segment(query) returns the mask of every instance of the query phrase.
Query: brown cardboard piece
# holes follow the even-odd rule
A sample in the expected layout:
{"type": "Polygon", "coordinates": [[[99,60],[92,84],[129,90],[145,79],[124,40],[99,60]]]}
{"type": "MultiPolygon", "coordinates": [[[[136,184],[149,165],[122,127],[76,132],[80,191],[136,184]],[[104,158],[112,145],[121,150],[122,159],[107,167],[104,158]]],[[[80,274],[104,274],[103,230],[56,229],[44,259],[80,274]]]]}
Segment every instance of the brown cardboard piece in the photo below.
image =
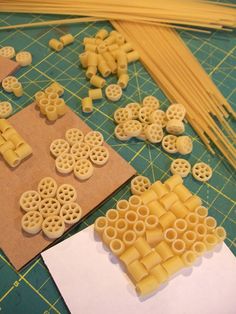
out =
{"type": "Polygon", "coordinates": [[[20,66],[18,63],[7,58],[0,56],[0,84],[4,78],[14,73],[20,66]]]}
{"type": "Polygon", "coordinates": [[[121,156],[112,149],[109,145],[105,144],[109,150],[110,156],[108,163],[102,167],[96,167],[93,175],[88,181],[81,183],[72,174],[64,176],[57,173],[55,169],[55,160],[50,154],[49,149],[50,143],[57,138],[63,138],[66,130],[73,127],[78,127],[85,133],[91,130],[78,116],[69,109],[65,116],[61,118],[52,124],[48,123],[45,118],[40,117],[39,113],[32,104],[9,119],[9,121],[16,129],[19,133],[33,148],[33,155],[23,162],[15,169],[10,169],[0,158],[0,248],[2,249],[16,269],[20,269],[49,245],[52,243],[40,233],[34,236],[28,235],[21,230],[21,220],[23,213],[19,205],[19,199],[22,193],[27,190],[37,189],[38,182],[45,176],[50,176],[54,178],[58,184],[67,183],[71,184],[76,188],[78,196],[78,202],[81,206],[83,210],[83,216],[87,214],[97,206],[134,175],[136,172],[121,156]]]}

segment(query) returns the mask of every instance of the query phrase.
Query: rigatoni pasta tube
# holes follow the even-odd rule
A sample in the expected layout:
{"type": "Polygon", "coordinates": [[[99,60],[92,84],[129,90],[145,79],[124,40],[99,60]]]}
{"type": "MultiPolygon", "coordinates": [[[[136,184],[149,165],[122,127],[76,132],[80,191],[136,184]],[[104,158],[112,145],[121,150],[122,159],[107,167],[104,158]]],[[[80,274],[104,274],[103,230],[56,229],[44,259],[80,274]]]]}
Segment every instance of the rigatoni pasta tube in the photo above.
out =
{"type": "Polygon", "coordinates": [[[207,227],[203,224],[198,224],[193,228],[195,229],[193,229],[196,234],[197,238],[197,240],[202,240],[205,236],[207,233],[207,227]]]}
{"type": "Polygon", "coordinates": [[[176,219],[173,225],[173,226],[177,232],[178,234],[179,235],[180,235],[186,231],[187,229],[187,223],[184,219],[180,218],[179,218],[177,219],[176,219]]]}
{"type": "Polygon", "coordinates": [[[66,46],[73,43],[74,41],[74,36],[71,34],[66,34],[64,35],[59,38],[63,45],[66,46]]]}
{"type": "Polygon", "coordinates": [[[45,111],[47,118],[50,121],[54,121],[58,119],[58,116],[56,108],[54,105],[48,105],[50,106],[46,106],[45,111]]]}
{"type": "Polygon", "coordinates": [[[157,201],[153,201],[149,203],[145,206],[148,206],[150,213],[151,214],[157,216],[159,219],[164,213],[165,215],[166,211],[162,205],[157,201]]]}
{"type": "Polygon", "coordinates": [[[3,138],[7,141],[11,139],[10,138],[14,135],[17,135],[17,133],[15,129],[11,127],[11,128],[8,129],[1,134],[3,138]]]}
{"type": "Polygon", "coordinates": [[[205,243],[200,241],[196,241],[192,246],[191,249],[193,252],[197,254],[197,256],[200,256],[204,254],[207,249],[205,243]]]}
{"type": "Polygon", "coordinates": [[[183,180],[181,176],[176,174],[172,176],[165,181],[164,184],[169,190],[169,191],[173,191],[174,188],[178,185],[183,183],[183,180]]]}
{"type": "Polygon", "coordinates": [[[144,221],[145,223],[146,229],[148,230],[155,229],[158,225],[158,220],[157,216],[153,215],[150,215],[146,217],[144,221]]]}
{"type": "Polygon", "coordinates": [[[178,201],[177,201],[171,205],[170,210],[177,218],[183,218],[187,215],[189,211],[188,210],[182,202],[178,201]]]}
{"type": "Polygon", "coordinates": [[[131,246],[120,255],[120,260],[127,266],[134,261],[139,259],[140,258],[140,254],[138,250],[135,247],[131,246]]]}
{"type": "Polygon", "coordinates": [[[8,149],[10,150],[5,151],[2,155],[4,159],[7,163],[9,166],[14,167],[18,166],[21,160],[17,155],[12,149],[8,149]]]}
{"type": "Polygon", "coordinates": [[[96,52],[97,48],[97,45],[95,44],[91,44],[87,43],[89,44],[85,44],[84,49],[85,51],[92,52],[96,52]]]}
{"type": "Polygon", "coordinates": [[[88,52],[84,52],[80,54],[79,57],[80,62],[83,68],[87,68],[88,66],[88,52]]]}
{"type": "Polygon", "coordinates": [[[19,82],[15,82],[17,83],[13,83],[12,86],[12,90],[15,96],[17,97],[21,97],[23,94],[23,88],[21,83],[19,82]]]}
{"type": "Polygon", "coordinates": [[[120,238],[122,238],[124,232],[128,230],[128,225],[127,221],[123,218],[119,218],[115,223],[115,228],[117,231],[117,236],[120,238]]]}
{"type": "Polygon", "coordinates": [[[62,42],[61,42],[58,40],[54,38],[50,40],[49,43],[48,42],[50,48],[57,52],[61,51],[62,50],[64,46],[63,46],[62,42]]]}
{"type": "Polygon", "coordinates": [[[186,248],[186,246],[185,242],[181,239],[176,239],[175,241],[171,243],[171,248],[175,255],[182,255],[184,252],[186,248]]]}
{"type": "Polygon", "coordinates": [[[84,98],[83,98],[81,102],[82,106],[82,111],[85,113],[91,113],[93,110],[93,103],[91,98],[90,97],[86,97],[84,98]]]}
{"type": "Polygon", "coordinates": [[[103,56],[102,55],[98,55],[98,70],[101,74],[103,77],[107,77],[111,74],[111,70],[108,65],[103,56]]]}
{"type": "Polygon", "coordinates": [[[152,184],[151,188],[157,195],[157,197],[158,199],[162,197],[169,192],[166,186],[164,184],[163,185],[161,181],[156,181],[156,182],[152,184]]]}
{"type": "Polygon", "coordinates": [[[130,195],[128,202],[129,202],[129,206],[131,210],[137,210],[138,207],[142,205],[142,200],[140,196],[136,195],[132,195],[131,197],[130,195]]]}
{"type": "Polygon", "coordinates": [[[183,184],[180,184],[176,186],[173,190],[173,192],[177,194],[177,195],[180,200],[180,201],[184,202],[189,198],[193,195],[192,194],[183,184]]]}
{"type": "Polygon", "coordinates": [[[217,237],[219,242],[221,242],[225,240],[227,236],[225,229],[221,226],[218,226],[213,232],[216,237],[217,237]]]}
{"type": "Polygon", "coordinates": [[[110,242],[117,237],[117,232],[115,228],[111,226],[109,226],[105,228],[102,235],[103,242],[109,246],[110,242]]]}
{"type": "Polygon", "coordinates": [[[162,197],[159,201],[163,207],[167,210],[169,210],[172,205],[177,201],[178,201],[178,197],[177,196],[174,192],[171,192],[167,194],[162,197]]]}
{"type": "Polygon", "coordinates": [[[15,154],[22,160],[31,155],[33,151],[31,146],[25,142],[26,143],[24,143],[16,148],[15,150],[15,154]]]}
{"type": "Polygon", "coordinates": [[[108,226],[108,222],[106,217],[100,216],[102,217],[98,217],[95,221],[94,226],[95,231],[99,234],[102,235],[104,231],[108,226]]]}
{"type": "Polygon", "coordinates": [[[145,234],[146,228],[145,224],[143,220],[138,220],[133,226],[133,231],[136,233],[137,237],[143,236],[145,234]]]}
{"type": "Polygon", "coordinates": [[[138,282],[148,275],[148,273],[146,269],[142,263],[138,260],[135,260],[127,266],[128,273],[129,273],[136,283],[137,282],[138,282]]]}
{"type": "Polygon", "coordinates": [[[211,232],[212,231],[216,228],[217,224],[217,223],[214,217],[209,216],[205,218],[203,222],[204,224],[207,228],[207,230],[211,232]]]}
{"type": "Polygon", "coordinates": [[[174,256],[172,257],[166,261],[162,263],[163,268],[167,271],[168,275],[171,276],[175,273],[182,269],[184,266],[184,264],[182,260],[179,256],[174,256]]]}
{"type": "Polygon", "coordinates": [[[177,231],[173,228],[169,228],[165,230],[163,234],[163,239],[168,243],[170,243],[174,242],[177,238],[177,231]]]}
{"type": "Polygon", "coordinates": [[[169,246],[165,241],[161,241],[155,248],[156,252],[160,255],[163,260],[164,261],[168,259],[173,256],[173,253],[169,246]]]}
{"type": "Polygon", "coordinates": [[[156,227],[156,228],[148,230],[146,230],[146,239],[149,244],[153,247],[159,243],[163,238],[163,234],[162,229],[161,227],[156,227]]]}
{"type": "Polygon", "coordinates": [[[138,215],[135,211],[131,210],[128,210],[125,214],[125,220],[127,221],[129,229],[130,228],[132,228],[134,224],[138,221],[138,215]]]}
{"type": "Polygon", "coordinates": [[[182,238],[185,243],[187,248],[190,248],[195,241],[197,240],[197,236],[195,232],[190,230],[186,231],[183,235],[182,238]]]}
{"type": "Polygon", "coordinates": [[[185,218],[186,221],[188,225],[189,230],[190,229],[194,229],[195,226],[199,223],[199,219],[197,214],[195,213],[190,212],[185,218]]]}
{"type": "Polygon", "coordinates": [[[110,243],[109,245],[110,249],[114,255],[119,256],[125,251],[125,246],[123,242],[119,239],[113,239],[110,243]]]}
{"type": "Polygon", "coordinates": [[[1,132],[5,132],[7,129],[11,128],[11,126],[9,122],[5,119],[0,119],[0,130],[1,132]]]}
{"type": "Polygon", "coordinates": [[[128,230],[123,234],[122,238],[123,242],[127,248],[128,247],[129,247],[133,245],[137,238],[137,237],[136,233],[132,230],[128,230]]]}
{"type": "Polygon", "coordinates": [[[88,54],[87,61],[87,65],[89,66],[93,66],[97,67],[98,63],[98,57],[97,53],[89,51],[88,54]]]}
{"type": "Polygon", "coordinates": [[[144,205],[142,205],[138,207],[136,213],[137,211],[138,218],[141,220],[145,220],[146,218],[146,216],[147,218],[149,214],[149,210],[148,206],[144,205]]]}
{"type": "Polygon", "coordinates": [[[98,89],[90,89],[88,93],[90,98],[93,100],[97,100],[102,98],[103,97],[102,94],[102,89],[100,88],[96,88],[98,89]]]}
{"type": "Polygon", "coordinates": [[[127,87],[129,80],[129,75],[127,73],[123,73],[119,75],[119,78],[117,84],[123,89],[125,89],[127,87]]]}
{"type": "Polygon", "coordinates": [[[112,73],[116,73],[117,69],[117,65],[115,61],[115,60],[110,52],[107,51],[102,54],[102,55],[104,58],[107,64],[111,70],[112,73]]]}
{"type": "Polygon", "coordinates": [[[97,38],[103,40],[107,37],[109,33],[108,32],[106,29],[103,28],[101,29],[96,33],[95,38],[97,38]]]}
{"type": "Polygon", "coordinates": [[[0,147],[0,154],[4,155],[3,154],[7,151],[10,150],[14,150],[14,148],[15,148],[13,143],[10,141],[5,141],[0,147]]]}
{"type": "Polygon", "coordinates": [[[163,229],[163,230],[167,228],[171,227],[176,219],[176,216],[171,212],[169,211],[167,212],[159,218],[159,222],[161,226],[163,229]]]}
{"type": "MultiPolygon", "coordinates": [[[[0,133],[0,146],[4,144],[6,141],[5,140],[1,135],[0,133]]],[[[14,145],[15,145],[15,144],[14,143],[14,145]]]]}
{"type": "Polygon", "coordinates": [[[198,216],[199,218],[199,222],[201,222],[201,224],[204,220],[206,216],[207,218],[208,214],[208,210],[207,208],[203,206],[198,206],[200,207],[195,208],[195,212],[198,216]]]}
{"type": "Polygon", "coordinates": [[[189,250],[185,252],[181,257],[182,260],[185,266],[188,267],[192,266],[192,265],[195,261],[197,257],[197,254],[191,250],[189,250]]]}
{"type": "Polygon", "coordinates": [[[119,212],[120,217],[124,217],[126,212],[129,210],[129,202],[127,200],[123,199],[121,200],[119,200],[116,205],[116,208],[119,212]]]}
{"type": "Polygon", "coordinates": [[[90,79],[94,76],[96,75],[97,71],[97,67],[95,66],[89,66],[87,69],[86,73],[86,77],[89,79],[90,79]]]}
{"type": "Polygon", "coordinates": [[[188,209],[188,210],[193,212],[193,210],[194,212],[196,208],[202,205],[202,201],[201,201],[200,197],[196,196],[198,195],[194,195],[192,196],[188,199],[188,200],[184,202],[184,204],[188,209]]]}
{"type": "Polygon", "coordinates": [[[152,248],[151,247],[148,243],[143,237],[140,237],[135,241],[134,246],[138,251],[141,257],[146,256],[150,251],[151,253],[152,248]]]}
{"type": "Polygon", "coordinates": [[[168,276],[169,277],[167,272],[164,267],[160,264],[157,265],[150,270],[150,274],[154,276],[157,280],[159,283],[159,284],[163,283],[168,280],[168,276]]]}
{"type": "Polygon", "coordinates": [[[59,96],[62,96],[64,92],[64,89],[62,85],[57,82],[53,82],[50,86],[59,96]]]}
{"type": "Polygon", "coordinates": [[[106,218],[109,225],[114,226],[115,226],[116,221],[119,219],[119,214],[117,210],[115,209],[109,209],[106,213],[106,218]]]}
{"type": "Polygon", "coordinates": [[[55,108],[56,106],[57,113],[59,117],[63,116],[67,111],[67,107],[64,101],[64,99],[60,98],[58,99],[54,102],[55,108]]]}
{"type": "Polygon", "coordinates": [[[136,288],[136,292],[137,290],[138,295],[144,296],[149,294],[157,290],[159,286],[159,284],[155,277],[151,275],[148,276],[137,283],[136,288]]]}
{"type": "Polygon", "coordinates": [[[162,260],[161,256],[156,252],[154,251],[152,251],[150,252],[141,259],[140,261],[145,267],[149,272],[150,270],[151,269],[155,266],[159,264],[162,260]]]}
{"type": "Polygon", "coordinates": [[[106,81],[102,78],[96,75],[92,76],[90,80],[90,84],[91,84],[96,87],[101,88],[103,88],[105,85],[106,81]]]}
{"type": "Polygon", "coordinates": [[[207,250],[211,250],[216,246],[218,242],[218,238],[213,234],[208,234],[204,237],[203,241],[206,246],[207,250]]]}
{"type": "Polygon", "coordinates": [[[143,204],[145,205],[157,199],[157,196],[155,192],[151,189],[148,190],[142,193],[140,197],[141,197],[143,204]]]}
{"type": "Polygon", "coordinates": [[[134,50],[135,51],[132,51],[128,53],[127,54],[127,59],[128,63],[134,62],[140,59],[138,58],[140,57],[138,51],[134,50]]]}

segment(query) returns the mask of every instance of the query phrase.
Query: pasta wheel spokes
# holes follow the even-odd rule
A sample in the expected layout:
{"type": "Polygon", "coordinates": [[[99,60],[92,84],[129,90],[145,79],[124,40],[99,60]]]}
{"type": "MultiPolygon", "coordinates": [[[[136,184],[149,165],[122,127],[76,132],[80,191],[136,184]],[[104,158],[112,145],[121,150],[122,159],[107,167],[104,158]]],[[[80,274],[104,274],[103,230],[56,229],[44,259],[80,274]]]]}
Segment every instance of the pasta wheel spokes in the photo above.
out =
{"type": "Polygon", "coordinates": [[[89,179],[93,174],[94,168],[91,162],[87,159],[80,159],[75,163],[74,170],[74,174],[76,178],[83,181],[89,179]]]}
{"type": "Polygon", "coordinates": [[[84,139],[84,135],[82,131],[80,129],[76,128],[71,128],[66,131],[65,137],[69,144],[72,146],[74,143],[83,141],[84,139]]]}
{"type": "Polygon", "coordinates": [[[131,184],[131,190],[132,194],[136,195],[140,195],[144,192],[150,188],[151,184],[150,180],[147,177],[143,176],[136,176],[136,177],[132,179],[131,184]]]}
{"type": "Polygon", "coordinates": [[[71,172],[72,172],[73,168],[74,168],[75,160],[73,155],[69,153],[64,153],[60,155],[56,158],[56,159],[55,163],[57,171],[63,174],[67,174],[71,172]]]}
{"type": "Polygon", "coordinates": [[[84,142],[88,144],[89,145],[91,146],[89,147],[97,146],[101,146],[103,144],[104,140],[102,133],[98,131],[91,131],[87,133],[84,138],[84,142]]]}
{"type": "Polygon", "coordinates": [[[166,116],[168,120],[176,119],[181,120],[183,120],[185,116],[186,112],[184,105],[180,104],[173,104],[169,106],[166,112],[166,116]]]}
{"type": "Polygon", "coordinates": [[[20,200],[20,206],[23,210],[27,212],[29,211],[33,211],[38,210],[41,199],[40,195],[37,191],[31,190],[27,191],[26,191],[21,195],[20,200]]]}
{"type": "Polygon", "coordinates": [[[171,165],[170,169],[172,174],[178,174],[182,177],[186,177],[190,172],[191,170],[191,166],[190,164],[187,160],[183,159],[182,159],[178,158],[180,159],[175,159],[171,164],[171,165]]]}
{"type": "Polygon", "coordinates": [[[159,100],[154,96],[150,95],[148,96],[146,96],[143,100],[143,105],[144,107],[147,106],[153,109],[153,110],[157,110],[160,106],[159,100]]]}
{"type": "Polygon", "coordinates": [[[141,109],[141,105],[138,103],[130,103],[126,105],[125,108],[127,108],[131,110],[132,114],[132,119],[138,119],[139,110],[141,109]]]}
{"type": "Polygon", "coordinates": [[[95,164],[101,166],[108,162],[109,156],[109,152],[107,148],[103,146],[96,146],[92,148],[90,154],[90,160],[95,164]]]}
{"type": "Polygon", "coordinates": [[[126,141],[130,139],[130,137],[129,136],[125,134],[124,128],[124,124],[122,123],[118,124],[115,128],[115,134],[116,138],[120,140],[121,141],[126,141]]]}
{"type": "Polygon", "coordinates": [[[81,218],[82,214],[82,210],[80,206],[77,203],[73,202],[69,204],[64,204],[61,209],[60,213],[60,217],[63,219],[65,223],[70,225],[73,224],[77,223],[81,218]]]}
{"type": "Polygon", "coordinates": [[[206,163],[200,162],[195,164],[192,169],[192,174],[195,179],[201,182],[205,182],[209,180],[212,176],[212,168],[208,165],[206,163]]]}
{"type": "Polygon", "coordinates": [[[47,216],[57,215],[59,214],[61,206],[58,200],[54,198],[44,198],[40,203],[39,207],[39,211],[43,217],[44,218],[49,217],[47,216]]]}
{"type": "Polygon", "coordinates": [[[22,217],[21,222],[22,229],[26,232],[30,234],[36,234],[40,231],[42,227],[43,219],[42,215],[37,211],[29,211],[22,217]]]}
{"type": "Polygon", "coordinates": [[[154,110],[154,109],[148,106],[144,106],[146,107],[142,107],[139,111],[139,118],[140,122],[145,123],[149,123],[150,120],[149,119],[151,114],[154,110]]]}
{"type": "Polygon", "coordinates": [[[120,86],[117,84],[112,84],[108,86],[107,86],[105,90],[105,94],[108,99],[115,102],[116,101],[117,101],[121,98],[122,94],[122,90],[120,86]]]}
{"type": "Polygon", "coordinates": [[[77,193],[75,189],[72,185],[68,184],[63,184],[58,188],[57,193],[57,199],[60,203],[60,204],[64,205],[64,204],[76,201],[77,197],[77,193]]]}
{"type": "Polygon", "coordinates": [[[42,229],[44,234],[50,239],[54,239],[58,238],[64,233],[65,229],[65,225],[63,220],[60,216],[54,215],[55,216],[50,216],[46,217],[44,221],[43,220],[42,229]]]}
{"type": "Polygon", "coordinates": [[[82,142],[75,142],[77,143],[73,144],[70,150],[70,152],[74,157],[75,161],[76,161],[83,158],[83,159],[87,159],[89,156],[90,152],[90,148],[89,144],[82,142]]]}
{"type": "Polygon", "coordinates": [[[124,133],[129,137],[136,137],[140,135],[142,131],[142,123],[137,120],[129,120],[125,122],[124,122],[123,126],[124,130],[124,133]]]}
{"type": "Polygon", "coordinates": [[[12,59],[15,55],[15,49],[13,47],[9,46],[5,46],[5,47],[0,48],[0,56],[10,59],[12,59]]]}
{"type": "Polygon", "coordinates": [[[159,124],[153,123],[155,124],[152,124],[148,125],[145,131],[145,134],[148,140],[152,143],[157,143],[161,142],[162,139],[164,134],[163,131],[162,126],[159,124]]]}
{"type": "Polygon", "coordinates": [[[57,188],[57,184],[56,182],[53,178],[49,177],[45,177],[39,182],[38,187],[38,191],[41,197],[44,198],[54,197],[56,194],[57,188]]]}
{"type": "Polygon", "coordinates": [[[163,125],[162,126],[163,129],[166,126],[167,122],[166,113],[162,110],[157,110],[153,111],[150,115],[149,120],[151,123],[155,123],[163,125]]]}
{"type": "Polygon", "coordinates": [[[12,112],[13,108],[12,110],[12,106],[9,102],[5,101],[2,101],[4,102],[0,102],[0,118],[6,118],[10,116],[12,112]]]}
{"type": "Polygon", "coordinates": [[[69,152],[70,148],[70,146],[68,142],[66,140],[62,139],[56,139],[51,143],[50,147],[50,151],[54,157],[57,157],[62,154],[65,153],[69,152]]]}
{"type": "Polygon", "coordinates": [[[177,137],[173,135],[167,135],[163,137],[162,144],[163,149],[167,152],[172,154],[177,153],[177,147],[176,145],[177,137]]]}
{"type": "Polygon", "coordinates": [[[114,119],[117,124],[123,123],[129,120],[131,120],[132,116],[132,112],[131,109],[127,108],[118,108],[114,113],[114,119]]]}

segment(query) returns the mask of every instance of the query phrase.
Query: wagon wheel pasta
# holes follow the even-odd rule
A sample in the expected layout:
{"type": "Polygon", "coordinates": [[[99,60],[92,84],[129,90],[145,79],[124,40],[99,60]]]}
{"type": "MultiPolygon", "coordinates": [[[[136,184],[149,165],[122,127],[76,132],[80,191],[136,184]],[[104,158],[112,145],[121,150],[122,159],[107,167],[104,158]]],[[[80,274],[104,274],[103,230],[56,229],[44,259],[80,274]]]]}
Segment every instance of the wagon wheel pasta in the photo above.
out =
{"type": "Polygon", "coordinates": [[[20,198],[20,205],[23,210],[27,212],[29,211],[38,210],[41,199],[41,198],[38,192],[33,190],[30,190],[23,193],[20,198]]]}
{"type": "Polygon", "coordinates": [[[57,199],[60,203],[60,204],[64,205],[64,204],[76,201],[77,197],[77,193],[75,189],[72,185],[68,184],[63,184],[58,188],[57,192],[56,197],[57,195],[57,199]]]}
{"type": "Polygon", "coordinates": [[[42,228],[43,233],[50,239],[54,239],[58,238],[64,233],[65,229],[65,225],[63,219],[59,216],[55,215],[53,216],[49,216],[43,221],[42,228]]]}
{"type": "Polygon", "coordinates": [[[73,224],[77,223],[81,218],[82,214],[82,210],[78,203],[72,202],[73,203],[65,204],[63,205],[60,211],[60,216],[64,221],[65,223],[70,225],[73,224]]]}
{"type": "Polygon", "coordinates": [[[186,111],[185,107],[181,104],[173,104],[169,106],[166,112],[166,116],[168,120],[176,119],[179,120],[183,120],[185,116],[186,112],[186,111]]]}
{"type": "Polygon", "coordinates": [[[14,58],[15,54],[15,49],[13,47],[9,46],[5,46],[5,47],[0,48],[0,56],[10,59],[14,58]]]}
{"type": "Polygon", "coordinates": [[[16,54],[16,61],[23,67],[30,65],[32,62],[32,56],[30,52],[26,51],[22,51],[16,54]]]}
{"type": "Polygon", "coordinates": [[[83,159],[87,159],[89,157],[90,151],[90,145],[86,143],[82,142],[77,142],[73,144],[70,150],[70,152],[73,156],[75,160],[76,161],[83,158],[83,159]]]}
{"type": "Polygon", "coordinates": [[[104,140],[102,133],[97,131],[91,131],[87,133],[84,138],[84,142],[90,145],[90,147],[97,146],[99,146],[103,144],[104,140]]]}
{"type": "Polygon", "coordinates": [[[119,108],[115,111],[114,115],[114,119],[117,124],[123,123],[127,121],[132,119],[132,110],[129,108],[119,108]]]}
{"type": "Polygon", "coordinates": [[[177,137],[173,135],[167,135],[163,137],[162,144],[163,149],[167,152],[172,154],[177,153],[177,147],[176,145],[177,137]]]}
{"type": "Polygon", "coordinates": [[[83,141],[84,137],[84,135],[82,131],[80,129],[76,128],[71,128],[73,129],[68,129],[66,132],[65,137],[67,141],[68,141],[71,146],[74,144],[74,143],[83,141]]]}
{"type": "Polygon", "coordinates": [[[61,206],[58,200],[54,198],[44,198],[40,203],[39,207],[39,211],[43,217],[44,218],[49,217],[47,216],[57,215],[59,214],[61,206]]]}
{"type": "Polygon", "coordinates": [[[9,102],[5,101],[2,101],[4,102],[0,102],[0,118],[6,118],[10,116],[12,112],[13,108],[12,110],[12,106],[9,102]]]}
{"type": "Polygon", "coordinates": [[[120,124],[118,124],[115,128],[115,132],[114,132],[117,139],[119,139],[121,141],[126,141],[130,139],[131,138],[127,135],[126,134],[124,130],[124,124],[122,123],[120,124]]]}
{"type": "Polygon", "coordinates": [[[187,136],[179,136],[176,141],[176,146],[179,153],[183,155],[190,154],[192,151],[193,147],[193,143],[191,137],[187,136]]]}
{"type": "Polygon", "coordinates": [[[56,182],[53,178],[49,177],[45,177],[39,182],[38,187],[38,191],[41,197],[43,198],[54,197],[56,194],[57,188],[57,184],[56,182]]]}
{"type": "Polygon", "coordinates": [[[180,120],[176,119],[172,119],[168,121],[166,125],[166,131],[171,134],[175,135],[179,135],[183,133],[184,133],[185,129],[184,123],[180,120]]]}
{"type": "Polygon", "coordinates": [[[157,143],[161,142],[164,134],[163,135],[163,130],[161,125],[159,124],[153,123],[155,124],[151,124],[148,126],[147,127],[145,131],[145,134],[148,140],[152,143],[157,143]]]}
{"type": "Polygon", "coordinates": [[[152,108],[153,110],[157,110],[158,109],[160,105],[159,101],[156,97],[149,95],[151,96],[147,96],[144,98],[142,103],[144,107],[146,106],[152,108]]]}
{"type": "Polygon", "coordinates": [[[91,162],[87,159],[80,159],[75,163],[74,170],[74,174],[76,178],[83,181],[88,179],[93,175],[94,169],[94,168],[91,162]]]}
{"type": "Polygon", "coordinates": [[[147,123],[149,123],[149,118],[152,112],[154,111],[153,108],[152,108],[148,106],[144,106],[146,107],[142,107],[139,111],[139,118],[140,122],[147,123]]]}
{"type": "Polygon", "coordinates": [[[21,222],[22,229],[26,232],[30,234],[36,234],[40,231],[41,231],[43,220],[43,218],[41,214],[37,211],[29,211],[22,217],[21,222]]]}
{"type": "Polygon", "coordinates": [[[55,164],[57,171],[63,174],[67,174],[73,171],[74,166],[75,162],[74,156],[72,154],[68,153],[61,153],[56,159],[55,164]]]}
{"type": "Polygon", "coordinates": [[[210,166],[202,162],[195,164],[192,169],[192,174],[195,179],[201,182],[205,182],[209,180],[212,176],[212,170],[210,166]]]}
{"type": "Polygon", "coordinates": [[[141,107],[142,106],[138,103],[137,103],[133,102],[135,103],[130,103],[125,106],[125,108],[126,108],[130,109],[132,113],[132,117],[130,118],[134,119],[138,119],[138,114],[141,107]]]}
{"type": "Polygon", "coordinates": [[[166,113],[162,110],[159,109],[154,111],[150,114],[149,119],[149,120],[152,124],[153,123],[161,124],[163,128],[166,126],[167,122],[166,113]]]}
{"type": "Polygon", "coordinates": [[[142,176],[136,176],[131,182],[131,190],[132,194],[136,195],[140,195],[144,192],[150,188],[151,184],[150,180],[146,177],[142,176]]]}
{"type": "Polygon", "coordinates": [[[13,76],[8,76],[2,80],[2,87],[5,91],[11,93],[9,92],[13,92],[12,85],[18,82],[17,78],[13,76]]]}
{"type": "Polygon", "coordinates": [[[105,94],[108,99],[115,102],[116,101],[117,101],[121,98],[122,94],[122,90],[120,86],[117,84],[112,84],[108,86],[107,86],[105,90],[105,94]]]}
{"type": "Polygon", "coordinates": [[[63,153],[65,153],[69,152],[70,148],[70,146],[68,142],[66,140],[62,139],[56,139],[51,143],[50,147],[50,151],[54,157],[57,157],[63,153]]]}
{"type": "Polygon", "coordinates": [[[178,158],[180,159],[175,159],[171,164],[170,170],[172,174],[178,174],[182,177],[186,177],[190,172],[191,170],[191,166],[190,164],[187,160],[183,159],[178,158]]]}
{"type": "Polygon", "coordinates": [[[103,146],[94,146],[91,150],[89,156],[91,161],[96,165],[102,166],[102,165],[106,164],[109,158],[109,152],[107,148],[103,146]]]}
{"type": "Polygon", "coordinates": [[[140,135],[142,131],[142,123],[137,120],[127,120],[129,121],[125,121],[123,125],[124,131],[125,134],[129,137],[136,137],[140,135]]]}

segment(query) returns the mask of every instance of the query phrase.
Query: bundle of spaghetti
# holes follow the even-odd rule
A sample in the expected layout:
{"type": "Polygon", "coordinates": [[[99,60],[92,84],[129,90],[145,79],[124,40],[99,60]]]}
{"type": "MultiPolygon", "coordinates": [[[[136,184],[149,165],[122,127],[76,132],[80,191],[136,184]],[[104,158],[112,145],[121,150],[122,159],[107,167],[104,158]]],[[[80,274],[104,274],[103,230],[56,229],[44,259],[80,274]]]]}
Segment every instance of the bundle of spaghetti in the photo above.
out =
{"type": "Polygon", "coordinates": [[[219,4],[215,2],[211,2],[200,0],[183,0],[179,1],[175,0],[118,0],[120,1],[109,0],[43,0],[39,2],[32,0],[0,0],[0,12],[36,13],[53,14],[74,15],[87,16],[99,18],[105,18],[111,20],[125,20],[135,22],[143,22],[172,25],[198,27],[202,27],[218,29],[222,29],[223,27],[236,28],[236,10],[234,4],[219,4]]]}
{"type": "Polygon", "coordinates": [[[159,27],[148,25],[143,25],[121,21],[117,21],[112,24],[119,31],[128,39],[132,42],[134,47],[140,52],[141,60],[158,85],[159,85],[172,103],[181,103],[187,108],[187,119],[209,150],[214,154],[212,143],[216,146],[234,168],[236,168],[236,150],[234,146],[236,139],[235,133],[226,119],[231,115],[235,118],[236,114],[228,102],[220,92],[194,56],[174,29],[159,27]]]}

